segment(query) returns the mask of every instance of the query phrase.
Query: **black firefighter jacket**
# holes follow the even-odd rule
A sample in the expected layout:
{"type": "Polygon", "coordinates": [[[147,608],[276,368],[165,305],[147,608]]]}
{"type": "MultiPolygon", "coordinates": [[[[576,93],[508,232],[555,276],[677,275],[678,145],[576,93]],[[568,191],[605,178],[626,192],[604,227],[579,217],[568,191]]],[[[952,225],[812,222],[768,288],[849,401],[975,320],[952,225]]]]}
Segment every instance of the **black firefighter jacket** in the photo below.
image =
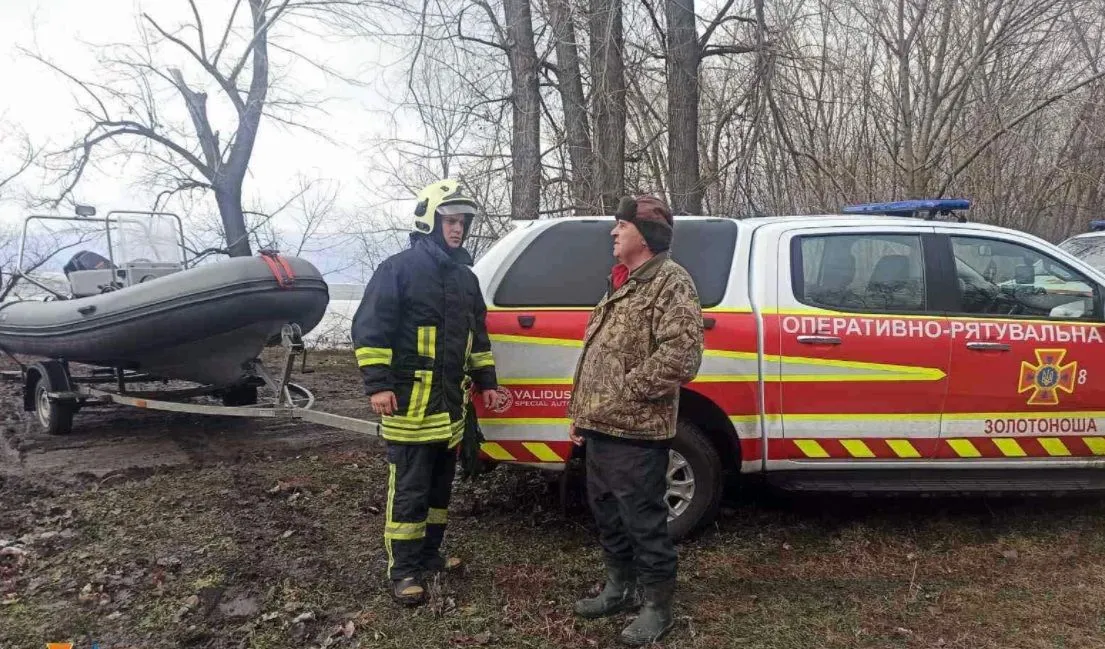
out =
{"type": "Polygon", "coordinates": [[[473,381],[481,391],[497,388],[495,368],[485,321],[486,307],[477,278],[470,268],[471,258],[463,248],[449,252],[428,237],[418,237],[412,247],[385,260],[373,274],[355,315],[351,334],[367,395],[390,390],[396,394],[398,409],[393,415],[381,418],[381,435],[388,441],[403,443],[459,442],[464,432],[468,388],[473,381]]]}

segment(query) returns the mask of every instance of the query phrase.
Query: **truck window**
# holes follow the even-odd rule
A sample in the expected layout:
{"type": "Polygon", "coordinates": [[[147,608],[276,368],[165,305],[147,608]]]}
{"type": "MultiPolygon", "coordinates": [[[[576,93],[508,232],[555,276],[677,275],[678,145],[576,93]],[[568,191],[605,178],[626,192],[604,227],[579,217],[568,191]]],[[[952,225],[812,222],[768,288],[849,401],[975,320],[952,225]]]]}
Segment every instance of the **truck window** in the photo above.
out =
{"type": "MultiPolygon", "coordinates": [[[[593,221],[565,221],[549,227],[528,245],[506,272],[495,293],[494,305],[506,307],[594,307],[606,292],[608,275],[616,261],[612,255],[612,218],[593,221]]],[[[724,219],[681,221],[676,217],[672,251],[673,258],[688,270],[695,282],[703,307],[717,306],[724,296],[732,263],[738,229],[736,222],[724,219]]]]}
{"type": "Polygon", "coordinates": [[[815,307],[846,311],[871,312],[898,312],[915,313],[924,312],[926,307],[926,290],[921,238],[917,235],[865,233],[852,235],[810,235],[797,237],[794,243],[792,277],[794,293],[800,302],[815,307]]]}
{"type": "Polygon", "coordinates": [[[1007,241],[979,237],[951,236],[960,300],[960,313],[1002,316],[1023,316],[1069,320],[1095,318],[1095,285],[1072,268],[1030,247],[1007,241]]]}

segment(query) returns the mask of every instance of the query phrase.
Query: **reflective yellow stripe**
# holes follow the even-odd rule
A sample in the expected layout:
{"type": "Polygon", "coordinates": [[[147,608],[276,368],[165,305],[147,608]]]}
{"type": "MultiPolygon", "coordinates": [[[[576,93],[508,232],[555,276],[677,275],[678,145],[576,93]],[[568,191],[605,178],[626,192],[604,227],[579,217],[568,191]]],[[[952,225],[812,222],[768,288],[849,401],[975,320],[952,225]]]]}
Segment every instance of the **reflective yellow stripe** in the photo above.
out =
{"type": "Polygon", "coordinates": [[[1026,453],[1015,439],[1007,438],[993,438],[993,442],[998,449],[1007,457],[1026,457],[1026,453]]]}
{"type": "Polygon", "coordinates": [[[1082,440],[1094,455],[1105,455],[1105,438],[1099,437],[1086,437],[1082,440]]]}
{"type": "Polygon", "coordinates": [[[977,449],[968,439],[949,439],[948,444],[957,455],[961,457],[981,457],[981,453],[977,449]]]}
{"type": "Polygon", "coordinates": [[[430,508],[427,520],[427,524],[434,525],[443,525],[447,523],[447,509],[435,508],[430,508]]]}
{"type": "Polygon", "coordinates": [[[505,461],[514,460],[513,456],[497,443],[493,442],[487,442],[482,445],[482,451],[495,460],[505,461]]]}
{"type": "Polygon", "coordinates": [[[821,446],[817,441],[807,439],[805,440],[795,440],[796,445],[807,457],[816,458],[826,458],[830,456],[821,446]]]}
{"type": "Polygon", "coordinates": [[[382,417],[381,424],[387,427],[412,431],[424,428],[446,426],[451,423],[448,413],[444,412],[417,419],[400,416],[386,416],[382,417]]]}
{"type": "Polygon", "coordinates": [[[430,358],[435,358],[436,342],[436,327],[432,326],[423,326],[418,328],[418,355],[430,358]]]}
{"type": "Polygon", "coordinates": [[[356,349],[355,354],[359,367],[374,365],[390,365],[392,361],[392,350],[388,348],[361,347],[356,349]]]}
{"type": "Polygon", "coordinates": [[[1069,450],[1059,438],[1040,438],[1038,441],[1048,454],[1052,456],[1070,456],[1071,454],[1069,450]]]}
{"type": "Polygon", "coordinates": [[[473,369],[478,369],[495,365],[491,350],[486,352],[477,352],[470,355],[470,367],[473,369]]]}
{"type": "MultiPolygon", "coordinates": [[[[391,523],[393,515],[393,506],[396,487],[396,465],[388,462],[388,468],[389,472],[385,522],[385,527],[391,523]]],[[[394,558],[392,546],[392,540],[385,532],[384,539],[384,543],[388,560],[388,574],[389,578],[394,565],[394,558]]]]}
{"type": "Polygon", "coordinates": [[[873,458],[875,455],[862,440],[841,440],[841,444],[848,452],[851,456],[858,458],[873,458]]]}
{"type": "Polygon", "coordinates": [[[415,540],[425,537],[427,521],[423,521],[418,523],[390,522],[386,524],[384,533],[385,539],[398,540],[415,540]]]}
{"type": "Polygon", "coordinates": [[[416,380],[412,387],[411,399],[408,405],[407,417],[413,420],[421,420],[425,418],[429,403],[430,396],[432,389],[433,374],[432,370],[417,370],[415,373],[416,380]]]}
{"type": "Polygon", "coordinates": [[[532,442],[524,442],[523,446],[535,456],[543,462],[562,462],[564,458],[562,458],[550,448],[547,444],[532,442]]]}
{"type": "MultiPolygon", "coordinates": [[[[425,417],[432,389],[433,377],[433,370],[415,370],[415,380],[412,390],[406,416],[413,420],[420,420],[425,417]]],[[[423,326],[418,328],[417,352],[419,356],[431,359],[435,358],[436,342],[436,326],[423,326]]]]}
{"type": "Polygon", "coordinates": [[[416,442],[428,442],[449,439],[455,429],[456,424],[450,421],[448,413],[438,413],[418,420],[408,417],[390,416],[381,417],[381,437],[395,441],[416,442]]]}
{"type": "Polygon", "coordinates": [[[400,429],[394,429],[381,425],[381,436],[387,440],[402,442],[432,442],[448,440],[452,436],[453,432],[449,426],[411,431],[400,429]]]}
{"type": "Polygon", "coordinates": [[[920,453],[915,448],[908,440],[887,440],[887,444],[896,455],[901,458],[916,458],[920,457],[920,453]]]}

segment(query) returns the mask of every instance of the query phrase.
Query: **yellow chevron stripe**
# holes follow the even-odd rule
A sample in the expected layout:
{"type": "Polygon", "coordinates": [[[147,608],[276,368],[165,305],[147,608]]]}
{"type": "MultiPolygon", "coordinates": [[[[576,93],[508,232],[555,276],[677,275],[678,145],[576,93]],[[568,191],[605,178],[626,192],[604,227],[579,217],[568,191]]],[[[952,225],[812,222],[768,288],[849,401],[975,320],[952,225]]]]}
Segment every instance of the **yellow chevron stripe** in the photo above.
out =
{"type": "Polygon", "coordinates": [[[494,460],[507,461],[512,460],[515,458],[499,444],[494,442],[484,442],[481,447],[484,453],[485,453],[494,460]]]}
{"type": "Polygon", "coordinates": [[[1101,437],[1084,437],[1083,441],[1089,449],[1094,455],[1105,455],[1105,438],[1101,437]]]}
{"type": "Polygon", "coordinates": [[[564,460],[546,444],[535,442],[524,442],[523,446],[534,455],[544,462],[560,462],[564,460]]]}
{"type": "Polygon", "coordinates": [[[949,439],[947,442],[954,452],[961,457],[981,457],[981,454],[973,444],[973,443],[966,439],[949,439]]]}
{"type": "Polygon", "coordinates": [[[922,457],[909,440],[901,439],[894,440],[887,440],[887,444],[896,455],[900,458],[917,458],[922,457]]]}
{"type": "Polygon", "coordinates": [[[1070,456],[1071,454],[1069,450],[1062,441],[1061,439],[1052,437],[1053,438],[1039,438],[1038,441],[1047,453],[1052,456],[1070,456]]]}
{"type": "Polygon", "coordinates": [[[811,458],[828,458],[829,454],[821,446],[816,440],[808,439],[793,440],[795,444],[802,453],[811,458]]]}
{"type": "Polygon", "coordinates": [[[872,458],[876,456],[863,441],[851,439],[853,440],[840,440],[841,444],[850,455],[857,458],[872,458]]]}
{"type": "Polygon", "coordinates": [[[995,445],[1006,457],[1025,457],[1027,454],[1016,440],[1011,438],[992,438],[995,445]]]}

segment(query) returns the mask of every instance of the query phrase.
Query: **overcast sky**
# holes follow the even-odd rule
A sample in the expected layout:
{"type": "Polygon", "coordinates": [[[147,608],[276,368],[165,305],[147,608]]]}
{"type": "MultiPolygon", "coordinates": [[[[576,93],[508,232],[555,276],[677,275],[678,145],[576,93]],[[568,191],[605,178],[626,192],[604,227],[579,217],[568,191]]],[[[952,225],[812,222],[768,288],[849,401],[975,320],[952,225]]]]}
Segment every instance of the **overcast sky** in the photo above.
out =
{"type": "MultiPolygon", "coordinates": [[[[379,92],[389,86],[384,63],[394,63],[397,54],[374,39],[362,38],[331,43],[305,36],[291,36],[291,29],[280,33],[281,43],[311,51],[312,57],[373,86],[365,90],[323,76],[306,64],[296,63],[283,70],[289,77],[281,82],[286,90],[326,99],[326,115],[312,120],[314,126],[324,131],[335,142],[263,121],[246,182],[246,206],[272,209],[293,193],[297,176],[325,179],[340,186],[339,205],[346,208],[361,207],[387,199],[382,190],[383,179],[370,177],[365,164],[366,148],[374,138],[394,132],[395,124],[391,107],[379,92]]],[[[87,99],[75,85],[17,50],[19,46],[35,51],[78,76],[95,78],[99,67],[95,57],[107,52],[106,43],[140,43],[138,19],[144,10],[170,31],[192,17],[186,0],[0,0],[0,65],[4,87],[0,95],[0,121],[26,130],[37,145],[57,148],[66,145],[87,127],[88,120],[75,111],[79,99],[87,99]]],[[[152,204],[154,192],[132,183],[138,165],[108,164],[87,174],[74,196],[79,202],[94,204],[104,213],[109,209],[144,208],[152,204]]],[[[217,32],[233,4],[228,0],[199,0],[208,33],[217,32]]],[[[35,194],[50,194],[39,173],[30,173],[21,178],[20,188],[35,194]]],[[[25,212],[22,207],[7,200],[0,204],[0,220],[19,220],[25,212]]],[[[10,167],[13,142],[10,137],[0,143],[0,174],[10,167]]],[[[166,115],[186,120],[180,100],[166,95],[166,115]]],[[[184,68],[190,84],[206,81],[193,65],[184,68]]],[[[174,64],[188,64],[186,54],[167,49],[168,56],[178,56],[174,64]]],[[[233,129],[234,119],[223,119],[221,123],[224,133],[233,129]]],[[[212,104],[218,89],[210,88],[212,104]]]]}

